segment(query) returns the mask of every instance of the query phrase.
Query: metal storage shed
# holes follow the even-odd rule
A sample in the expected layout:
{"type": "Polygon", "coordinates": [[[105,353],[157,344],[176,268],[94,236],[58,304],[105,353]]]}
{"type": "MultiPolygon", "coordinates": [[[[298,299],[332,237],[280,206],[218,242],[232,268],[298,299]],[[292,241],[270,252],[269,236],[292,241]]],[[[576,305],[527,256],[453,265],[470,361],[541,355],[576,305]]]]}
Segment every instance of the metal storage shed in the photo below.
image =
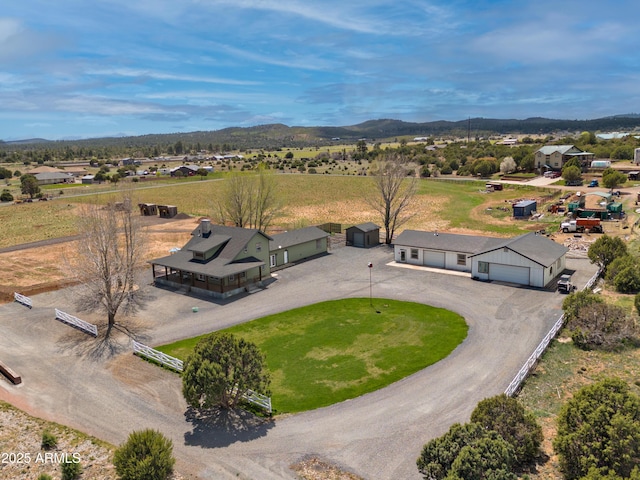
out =
{"type": "Polygon", "coordinates": [[[537,210],[537,202],[534,200],[528,200],[522,201],[517,203],[513,205],[513,216],[517,218],[521,218],[528,217],[537,210]]]}
{"type": "Polygon", "coordinates": [[[369,248],[380,244],[380,227],[370,222],[365,223],[353,226],[346,229],[346,245],[364,248],[369,248]]]}

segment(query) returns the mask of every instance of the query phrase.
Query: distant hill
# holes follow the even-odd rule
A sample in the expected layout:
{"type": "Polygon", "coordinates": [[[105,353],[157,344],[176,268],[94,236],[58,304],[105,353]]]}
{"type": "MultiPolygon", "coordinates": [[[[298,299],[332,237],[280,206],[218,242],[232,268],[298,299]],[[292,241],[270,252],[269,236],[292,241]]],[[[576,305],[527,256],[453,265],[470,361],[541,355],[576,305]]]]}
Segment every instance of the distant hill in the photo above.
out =
{"type": "Polygon", "coordinates": [[[640,127],[640,114],[624,114],[590,120],[561,120],[535,117],[522,120],[474,118],[457,121],[438,121],[419,123],[388,119],[370,120],[356,125],[335,127],[327,126],[304,127],[272,124],[249,127],[232,127],[214,131],[202,131],[185,133],[155,134],[131,137],[110,137],[80,140],[49,141],[42,139],[34,139],[6,142],[0,142],[0,148],[24,148],[28,146],[58,148],[72,146],[97,148],[104,147],[135,148],[162,147],[181,141],[189,145],[201,144],[203,149],[211,145],[226,146],[232,149],[262,148],[267,149],[324,145],[331,142],[354,143],[363,137],[370,141],[381,141],[410,136],[466,136],[469,132],[472,137],[503,134],[545,135],[560,132],[572,132],[591,131],[595,132],[618,131],[629,131],[640,127]]]}

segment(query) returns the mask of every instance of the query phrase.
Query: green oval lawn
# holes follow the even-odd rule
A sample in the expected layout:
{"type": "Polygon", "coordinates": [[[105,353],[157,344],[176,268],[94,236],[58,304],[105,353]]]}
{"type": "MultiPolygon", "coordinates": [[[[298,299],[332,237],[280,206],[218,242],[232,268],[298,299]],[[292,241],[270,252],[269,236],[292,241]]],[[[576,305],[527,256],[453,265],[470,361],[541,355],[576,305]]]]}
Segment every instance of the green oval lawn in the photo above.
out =
{"type": "MultiPolygon", "coordinates": [[[[465,339],[468,329],[463,317],[450,311],[422,304],[384,299],[373,299],[373,308],[369,298],[353,298],[319,303],[265,317],[225,330],[257,344],[264,353],[271,376],[272,403],[277,413],[298,412],[329,405],[379,389],[435,363],[448,355],[465,339]]],[[[166,353],[185,360],[200,336],[157,348],[166,353]]]]}

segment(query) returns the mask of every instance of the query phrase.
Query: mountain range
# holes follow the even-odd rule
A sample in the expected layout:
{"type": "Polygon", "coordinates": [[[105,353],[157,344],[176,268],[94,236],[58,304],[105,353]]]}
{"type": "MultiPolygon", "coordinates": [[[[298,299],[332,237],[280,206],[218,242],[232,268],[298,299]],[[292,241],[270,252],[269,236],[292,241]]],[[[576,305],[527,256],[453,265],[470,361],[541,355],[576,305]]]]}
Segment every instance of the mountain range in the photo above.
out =
{"type": "Polygon", "coordinates": [[[458,121],[436,121],[420,123],[389,119],[377,119],[350,126],[321,126],[307,127],[272,124],[249,127],[231,127],[219,130],[182,133],[154,134],[126,137],[108,137],[78,140],[61,140],[53,141],[37,138],[14,141],[0,142],[0,146],[11,147],[33,145],[41,148],[54,143],[56,147],[68,145],[89,146],[136,146],[167,145],[180,141],[191,144],[199,143],[205,146],[211,144],[220,145],[224,144],[234,148],[261,148],[296,147],[320,145],[333,141],[344,143],[352,143],[362,139],[369,141],[385,141],[407,136],[436,137],[449,136],[470,137],[505,134],[544,135],[563,133],[570,134],[583,131],[597,132],[610,131],[630,131],[640,127],[640,114],[622,114],[589,120],[564,120],[535,117],[522,120],[510,119],[471,118],[458,121]]]}

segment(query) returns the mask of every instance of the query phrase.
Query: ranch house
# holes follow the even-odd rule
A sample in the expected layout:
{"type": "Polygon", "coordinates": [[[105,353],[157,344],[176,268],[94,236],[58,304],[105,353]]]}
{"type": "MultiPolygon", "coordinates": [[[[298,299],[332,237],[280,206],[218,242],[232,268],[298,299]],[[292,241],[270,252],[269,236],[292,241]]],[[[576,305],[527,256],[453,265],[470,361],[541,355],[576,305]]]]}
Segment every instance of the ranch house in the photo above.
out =
{"type": "Polygon", "coordinates": [[[500,281],[541,288],[545,287],[565,269],[567,248],[543,236],[532,232],[510,239],[406,230],[396,238],[394,245],[394,256],[396,262],[467,272],[475,279],[493,281],[500,281]]]}
{"type": "Polygon", "coordinates": [[[251,289],[264,286],[264,281],[270,278],[269,255],[269,242],[273,239],[259,230],[213,225],[207,220],[202,220],[200,224],[192,233],[192,237],[182,249],[169,256],[151,260],[153,280],[155,284],[180,289],[185,288],[189,291],[215,298],[226,298],[251,289]]]}

